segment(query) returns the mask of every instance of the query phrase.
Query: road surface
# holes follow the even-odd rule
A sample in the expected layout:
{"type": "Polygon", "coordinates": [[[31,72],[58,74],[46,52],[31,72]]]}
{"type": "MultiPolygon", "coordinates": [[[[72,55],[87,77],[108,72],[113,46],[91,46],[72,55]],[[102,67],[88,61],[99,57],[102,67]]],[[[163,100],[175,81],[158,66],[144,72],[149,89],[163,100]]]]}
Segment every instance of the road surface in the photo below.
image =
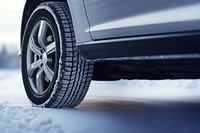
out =
{"type": "Polygon", "coordinates": [[[77,108],[73,109],[66,108],[62,109],[48,109],[31,107],[25,94],[21,80],[20,72],[17,70],[0,70],[0,133],[42,133],[46,132],[51,133],[200,133],[200,87],[199,80],[191,80],[187,81],[183,80],[171,81],[129,81],[107,82],[93,82],[85,99],[77,108]]]}

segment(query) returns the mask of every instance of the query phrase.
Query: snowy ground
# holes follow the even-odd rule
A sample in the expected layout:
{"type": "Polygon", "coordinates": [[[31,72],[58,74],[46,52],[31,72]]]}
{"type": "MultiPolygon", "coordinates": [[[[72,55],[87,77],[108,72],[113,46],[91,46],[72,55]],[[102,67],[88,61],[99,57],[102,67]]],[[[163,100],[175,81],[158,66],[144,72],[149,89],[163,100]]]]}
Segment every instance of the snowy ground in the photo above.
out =
{"type": "Polygon", "coordinates": [[[176,80],[172,81],[168,80],[160,81],[137,81],[139,80],[131,81],[99,82],[92,82],[90,89],[83,103],[75,109],[55,109],[33,108],[26,97],[23,87],[19,70],[0,70],[0,133],[130,133],[134,132],[139,133],[167,133],[171,132],[182,133],[184,132],[199,133],[200,129],[200,80],[176,80]]]}

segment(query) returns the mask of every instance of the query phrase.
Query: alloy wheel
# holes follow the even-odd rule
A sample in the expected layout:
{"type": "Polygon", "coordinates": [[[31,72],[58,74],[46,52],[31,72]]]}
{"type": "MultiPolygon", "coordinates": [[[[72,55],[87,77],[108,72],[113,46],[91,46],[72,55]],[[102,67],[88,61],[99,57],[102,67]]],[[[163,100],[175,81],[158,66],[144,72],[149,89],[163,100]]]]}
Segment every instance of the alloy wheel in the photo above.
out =
{"type": "Polygon", "coordinates": [[[55,64],[55,60],[57,56],[56,51],[56,46],[55,37],[52,29],[50,25],[47,21],[43,20],[40,20],[33,28],[33,29],[30,35],[28,44],[27,53],[27,67],[28,77],[31,87],[31,88],[37,95],[41,95],[45,93],[48,89],[51,84],[52,81],[54,76],[55,64]]]}

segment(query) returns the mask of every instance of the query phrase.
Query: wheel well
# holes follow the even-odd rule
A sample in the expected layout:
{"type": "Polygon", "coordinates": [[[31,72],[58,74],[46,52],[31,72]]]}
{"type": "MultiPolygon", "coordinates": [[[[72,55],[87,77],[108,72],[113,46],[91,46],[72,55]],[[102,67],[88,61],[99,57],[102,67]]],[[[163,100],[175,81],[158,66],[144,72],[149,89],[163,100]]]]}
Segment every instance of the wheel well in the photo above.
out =
{"type": "Polygon", "coordinates": [[[48,2],[52,1],[53,2],[57,1],[62,2],[67,2],[67,0],[27,0],[25,5],[23,14],[22,18],[21,29],[21,41],[22,43],[22,39],[24,32],[26,24],[30,16],[35,9],[38,5],[44,2],[48,2]]]}

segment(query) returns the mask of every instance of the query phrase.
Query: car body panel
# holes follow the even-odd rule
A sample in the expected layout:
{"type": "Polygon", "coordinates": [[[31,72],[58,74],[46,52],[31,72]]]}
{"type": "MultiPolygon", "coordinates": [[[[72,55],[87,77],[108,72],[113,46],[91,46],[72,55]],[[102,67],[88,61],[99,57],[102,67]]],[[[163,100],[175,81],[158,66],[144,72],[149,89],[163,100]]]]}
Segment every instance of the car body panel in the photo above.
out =
{"type": "Polygon", "coordinates": [[[90,28],[86,30],[91,32],[91,35],[94,40],[103,39],[136,36],[145,35],[160,34],[182,32],[189,31],[200,30],[200,0],[183,0],[179,1],[169,0],[154,0],[150,1],[140,0],[123,0],[125,1],[117,0],[83,0],[84,2],[88,18],[90,24],[90,28]]]}
{"type": "Polygon", "coordinates": [[[92,41],[92,39],[90,35],[90,33],[87,29],[91,28],[90,27],[85,11],[85,8],[82,0],[67,0],[70,10],[70,11],[72,18],[73,23],[75,32],[76,41],[78,44],[81,43],[85,42],[92,41]]]}

